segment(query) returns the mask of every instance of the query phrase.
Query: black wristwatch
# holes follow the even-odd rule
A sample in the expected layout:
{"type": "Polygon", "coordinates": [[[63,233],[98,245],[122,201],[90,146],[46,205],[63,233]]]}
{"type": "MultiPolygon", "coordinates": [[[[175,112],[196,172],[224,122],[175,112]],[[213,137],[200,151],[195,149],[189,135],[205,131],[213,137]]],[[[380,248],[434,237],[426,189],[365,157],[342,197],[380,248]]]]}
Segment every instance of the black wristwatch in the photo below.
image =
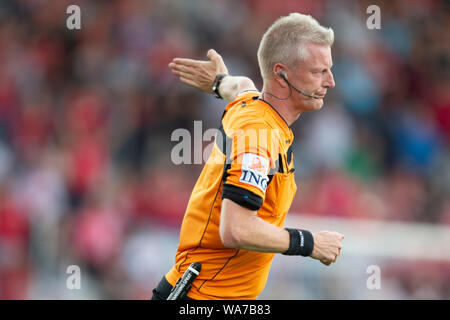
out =
{"type": "Polygon", "coordinates": [[[211,90],[215,93],[215,97],[219,99],[223,99],[219,92],[219,87],[223,78],[227,76],[228,76],[228,74],[222,73],[218,74],[217,74],[213,83],[211,90]]]}

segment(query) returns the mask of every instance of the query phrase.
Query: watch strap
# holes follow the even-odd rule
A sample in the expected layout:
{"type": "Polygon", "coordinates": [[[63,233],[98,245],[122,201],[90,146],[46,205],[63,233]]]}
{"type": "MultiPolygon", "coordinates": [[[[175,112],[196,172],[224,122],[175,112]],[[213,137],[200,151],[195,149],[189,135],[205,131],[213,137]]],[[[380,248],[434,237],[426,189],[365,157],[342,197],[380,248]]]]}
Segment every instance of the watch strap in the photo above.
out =
{"type": "Polygon", "coordinates": [[[215,93],[215,97],[219,99],[223,99],[219,92],[219,87],[222,81],[228,74],[222,73],[218,74],[217,74],[214,81],[211,90],[215,93]]]}

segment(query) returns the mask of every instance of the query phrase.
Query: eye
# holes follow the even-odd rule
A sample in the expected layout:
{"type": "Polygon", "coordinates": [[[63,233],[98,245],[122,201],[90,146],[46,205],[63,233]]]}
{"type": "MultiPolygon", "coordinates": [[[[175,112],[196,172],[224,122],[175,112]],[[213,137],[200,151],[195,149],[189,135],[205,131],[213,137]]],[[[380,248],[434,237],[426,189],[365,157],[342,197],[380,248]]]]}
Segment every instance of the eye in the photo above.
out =
{"type": "Polygon", "coordinates": [[[332,77],[332,73],[331,69],[326,69],[322,70],[322,76],[326,76],[331,75],[332,77]]]}

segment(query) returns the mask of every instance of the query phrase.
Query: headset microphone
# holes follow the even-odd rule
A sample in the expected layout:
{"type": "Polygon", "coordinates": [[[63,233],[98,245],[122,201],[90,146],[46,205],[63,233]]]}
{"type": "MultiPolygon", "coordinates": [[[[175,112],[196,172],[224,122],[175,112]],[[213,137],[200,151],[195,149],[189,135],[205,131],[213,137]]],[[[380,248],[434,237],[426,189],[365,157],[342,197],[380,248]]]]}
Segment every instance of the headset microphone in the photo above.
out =
{"type": "Polygon", "coordinates": [[[286,82],[289,86],[289,87],[294,89],[296,91],[304,96],[315,99],[321,99],[319,98],[309,94],[305,93],[302,91],[298,89],[290,83],[287,79],[287,75],[285,71],[284,70],[280,70],[282,71],[277,72],[277,75],[281,76],[286,82]]]}

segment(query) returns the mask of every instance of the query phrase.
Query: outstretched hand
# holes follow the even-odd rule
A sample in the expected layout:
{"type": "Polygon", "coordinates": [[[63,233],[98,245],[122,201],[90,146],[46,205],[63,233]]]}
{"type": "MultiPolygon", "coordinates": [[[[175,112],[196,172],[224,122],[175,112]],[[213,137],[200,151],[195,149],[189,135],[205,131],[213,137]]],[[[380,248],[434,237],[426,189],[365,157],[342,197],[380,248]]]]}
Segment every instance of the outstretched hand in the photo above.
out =
{"type": "Polygon", "coordinates": [[[169,62],[169,67],[175,75],[179,76],[180,81],[195,88],[208,93],[213,93],[211,88],[217,74],[222,73],[228,74],[227,68],[223,61],[222,57],[213,49],[207,51],[207,57],[210,61],[205,61],[182,58],[174,58],[170,64],[169,62]]]}

